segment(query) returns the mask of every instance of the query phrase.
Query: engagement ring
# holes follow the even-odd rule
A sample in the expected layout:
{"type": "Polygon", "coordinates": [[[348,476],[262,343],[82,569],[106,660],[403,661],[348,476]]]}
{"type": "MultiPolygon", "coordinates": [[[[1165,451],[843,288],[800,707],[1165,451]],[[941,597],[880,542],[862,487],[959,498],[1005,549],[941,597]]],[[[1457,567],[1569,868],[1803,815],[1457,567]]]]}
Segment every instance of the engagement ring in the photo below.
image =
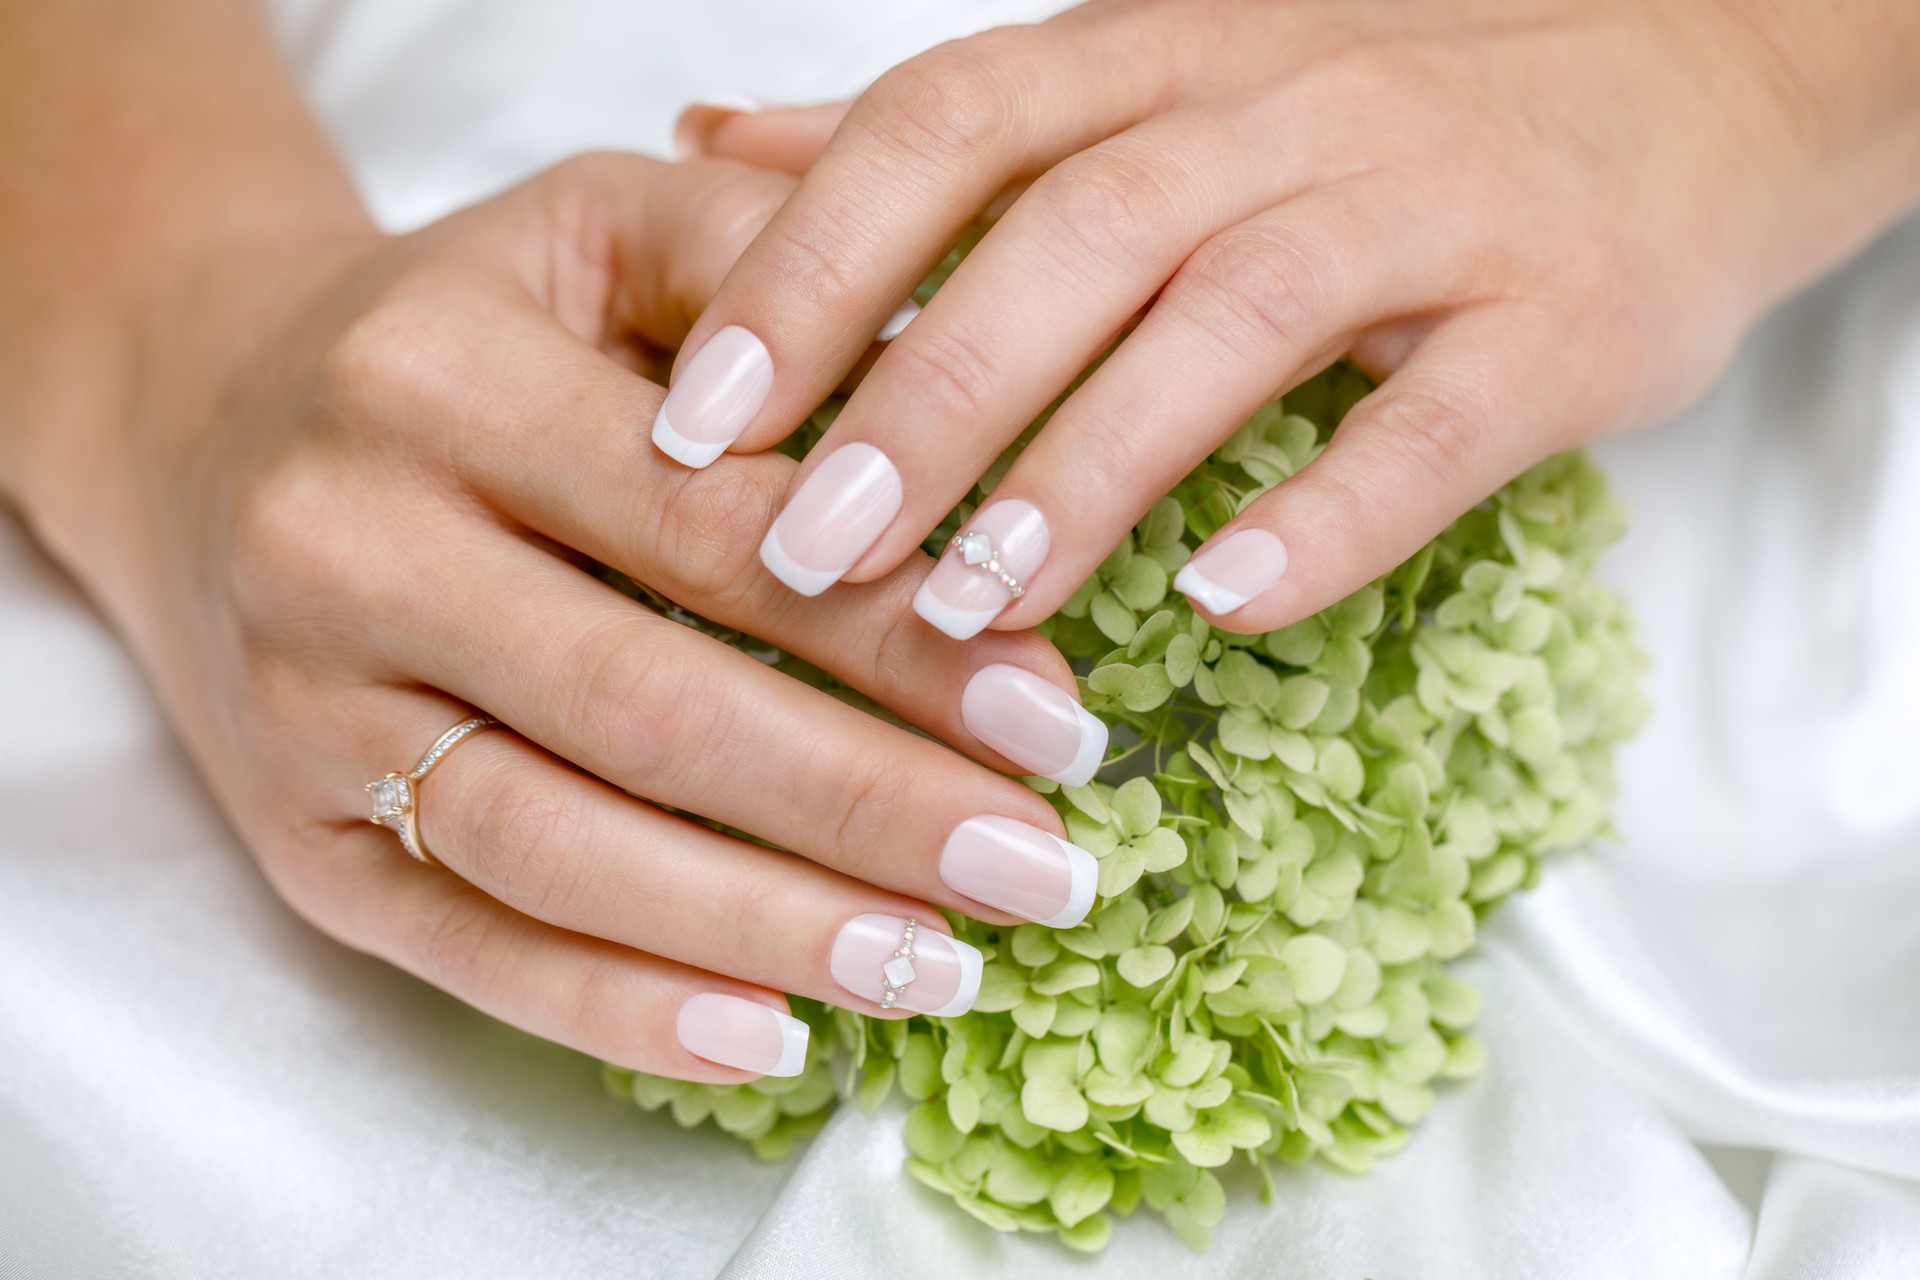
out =
{"type": "Polygon", "coordinates": [[[494,718],[482,716],[465,720],[442,734],[408,773],[391,773],[365,786],[372,798],[373,809],[370,820],[374,825],[393,828],[407,853],[424,864],[438,865],[424,845],[418,831],[417,783],[456,745],[478,731],[498,723],[494,718]]]}

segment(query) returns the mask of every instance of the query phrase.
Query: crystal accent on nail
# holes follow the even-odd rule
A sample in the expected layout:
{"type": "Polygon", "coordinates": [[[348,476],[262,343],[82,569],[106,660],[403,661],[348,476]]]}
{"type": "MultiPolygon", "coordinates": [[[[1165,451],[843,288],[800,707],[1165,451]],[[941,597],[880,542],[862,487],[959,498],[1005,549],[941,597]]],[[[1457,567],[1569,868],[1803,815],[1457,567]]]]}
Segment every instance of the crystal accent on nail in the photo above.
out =
{"type": "Polygon", "coordinates": [[[1014,576],[1005,571],[988,535],[977,531],[954,534],[948,546],[959,551],[967,566],[980,568],[998,580],[1009,593],[1010,598],[1017,599],[1024,594],[1024,588],[1014,576]]]}
{"type": "Polygon", "coordinates": [[[371,793],[373,808],[372,821],[377,824],[402,816],[412,808],[411,784],[404,775],[392,774],[367,785],[366,789],[371,793]]]}
{"type": "Polygon", "coordinates": [[[901,945],[882,966],[883,990],[879,1004],[882,1009],[892,1009],[903,990],[917,977],[912,961],[914,956],[914,943],[918,921],[910,919],[905,924],[901,945]]]}

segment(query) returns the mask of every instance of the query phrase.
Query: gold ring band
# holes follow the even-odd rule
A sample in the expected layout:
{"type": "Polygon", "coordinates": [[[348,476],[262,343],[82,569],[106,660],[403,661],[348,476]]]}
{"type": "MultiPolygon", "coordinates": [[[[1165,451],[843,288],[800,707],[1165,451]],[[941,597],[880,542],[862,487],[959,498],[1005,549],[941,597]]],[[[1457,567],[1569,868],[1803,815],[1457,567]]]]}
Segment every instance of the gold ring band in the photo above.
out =
{"type": "Polygon", "coordinates": [[[373,824],[394,830],[406,852],[422,864],[438,865],[438,860],[426,849],[418,830],[418,783],[458,744],[474,734],[499,722],[491,717],[481,716],[464,720],[443,733],[428,749],[408,773],[391,772],[364,787],[372,796],[373,810],[370,820],[373,824]]]}

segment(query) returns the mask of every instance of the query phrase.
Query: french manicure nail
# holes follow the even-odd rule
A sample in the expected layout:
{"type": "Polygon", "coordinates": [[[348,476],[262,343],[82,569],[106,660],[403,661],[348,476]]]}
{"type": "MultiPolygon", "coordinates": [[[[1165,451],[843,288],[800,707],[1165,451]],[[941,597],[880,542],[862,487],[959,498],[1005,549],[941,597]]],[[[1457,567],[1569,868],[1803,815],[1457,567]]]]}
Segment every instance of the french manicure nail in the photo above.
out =
{"type": "Polygon", "coordinates": [[[961,712],[964,725],[975,737],[1029,772],[1073,787],[1087,783],[1103,761],[1108,740],[1108,728],[1059,687],[1024,669],[1007,664],[990,664],[977,671],[963,690],[961,712]]]}
{"type": "Polygon", "coordinates": [[[711,464],[743,431],[762,407],[773,383],[773,363],[765,346],[752,332],[738,325],[721,328],[690,360],[673,383],[654,420],[651,435],[655,446],[687,467],[698,469],[711,464]]]}
{"type": "Polygon", "coordinates": [[[717,1064],[770,1076],[790,1077],[800,1074],[805,1065],[810,1030],[806,1022],[754,1001],[719,993],[699,993],[689,998],[679,1009],[675,1027],[679,1041],[688,1052],[717,1064]]]}
{"type": "Polygon", "coordinates": [[[925,620],[955,640],[966,640],[977,634],[1025,590],[1025,584],[1044,563],[1050,547],[1050,532],[1043,514],[1031,504],[1017,499],[989,503],[966,522],[915,596],[914,610],[925,620]]]}
{"type": "Polygon", "coordinates": [[[1092,905],[1098,878],[1098,863],[1091,853],[1043,830],[1007,816],[985,815],[963,821],[948,837],[939,862],[939,876],[949,888],[976,901],[1054,928],[1069,928],[1083,921],[1092,905]]]}
{"type": "Polygon", "coordinates": [[[833,451],[806,479],[766,533],[760,548],[760,559],[779,580],[801,595],[816,596],[838,581],[884,532],[902,506],[903,488],[897,469],[881,450],[867,443],[852,443],[833,451]]]}
{"type": "Polygon", "coordinates": [[[1288,552],[1278,537],[1262,529],[1242,529],[1193,556],[1176,574],[1173,586],[1213,614],[1222,615],[1237,610],[1278,581],[1288,567],[1288,552]]]}
{"type": "Polygon", "coordinates": [[[971,1008],[979,992],[984,958],[976,947],[917,922],[911,946],[904,946],[908,919],[878,913],[858,915],[844,924],[833,942],[829,965],[833,978],[851,994],[879,1005],[889,988],[897,990],[893,1006],[937,1017],[955,1017],[971,1008]],[[912,955],[898,955],[904,949],[912,955]]]}
{"type": "Polygon", "coordinates": [[[922,307],[910,297],[892,315],[876,336],[876,342],[887,342],[896,338],[921,313],[922,307]]]}

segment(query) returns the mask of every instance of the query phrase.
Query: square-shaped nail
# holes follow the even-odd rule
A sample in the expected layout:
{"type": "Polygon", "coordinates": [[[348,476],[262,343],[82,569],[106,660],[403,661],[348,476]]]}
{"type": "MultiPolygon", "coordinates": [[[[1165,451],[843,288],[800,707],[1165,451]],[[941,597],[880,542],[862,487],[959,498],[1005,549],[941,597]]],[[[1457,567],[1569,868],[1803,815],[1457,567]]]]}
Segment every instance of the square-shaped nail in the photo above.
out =
{"type": "Polygon", "coordinates": [[[1050,548],[1050,532],[1043,514],[1030,503],[1015,499],[989,503],[964,524],[916,595],[913,608],[925,620],[954,639],[965,640],[977,634],[1025,591],[1025,583],[1043,566],[1050,548]]]}
{"type": "Polygon", "coordinates": [[[727,326],[713,335],[681,370],[656,414],[651,433],[652,441],[662,452],[689,467],[699,469],[711,464],[741,435],[763,405],[772,387],[774,369],[769,351],[754,334],[742,326],[727,326]]]}
{"type": "Polygon", "coordinates": [[[816,596],[838,581],[881,536],[902,506],[903,490],[899,473],[883,451],[868,443],[855,442],[836,449],[808,475],[766,534],[760,549],[761,560],[776,577],[799,594],[816,596]]]}
{"type": "Polygon", "coordinates": [[[1098,863],[1091,853],[1049,832],[1007,816],[983,815],[963,821],[946,840],[939,863],[940,878],[948,887],[970,899],[1054,928],[1070,928],[1084,920],[1094,900],[1098,877],[1098,863]]]}
{"type": "Polygon", "coordinates": [[[694,995],[682,1004],[676,1019],[676,1036],[690,1054],[718,1064],[764,1075],[786,1077],[798,1075],[804,1069],[810,1033],[807,1023],[756,1001],[722,993],[706,992],[694,995]]]}
{"type": "Polygon", "coordinates": [[[990,664],[976,672],[962,692],[962,722],[976,738],[1029,772],[1073,787],[1089,781],[1104,759],[1109,736],[1107,727],[1058,686],[1024,669],[1007,664],[990,664]]]}
{"type": "Polygon", "coordinates": [[[979,949],[928,926],[925,922],[875,913],[856,916],[843,926],[834,940],[828,964],[834,980],[855,996],[879,1004],[938,1017],[958,1016],[971,1008],[978,994],[984,967],[979,949]]]}
{"type": "Polygon", "coordinates": [[[1288,553],[1279,538],[1263,529],[1247,528],[1235,532],[1196,553],[1176,574],[1173,586],[1214,615],[1223,615],[1239,608],[1280,580],[1288,566],[1288,553]]]}

